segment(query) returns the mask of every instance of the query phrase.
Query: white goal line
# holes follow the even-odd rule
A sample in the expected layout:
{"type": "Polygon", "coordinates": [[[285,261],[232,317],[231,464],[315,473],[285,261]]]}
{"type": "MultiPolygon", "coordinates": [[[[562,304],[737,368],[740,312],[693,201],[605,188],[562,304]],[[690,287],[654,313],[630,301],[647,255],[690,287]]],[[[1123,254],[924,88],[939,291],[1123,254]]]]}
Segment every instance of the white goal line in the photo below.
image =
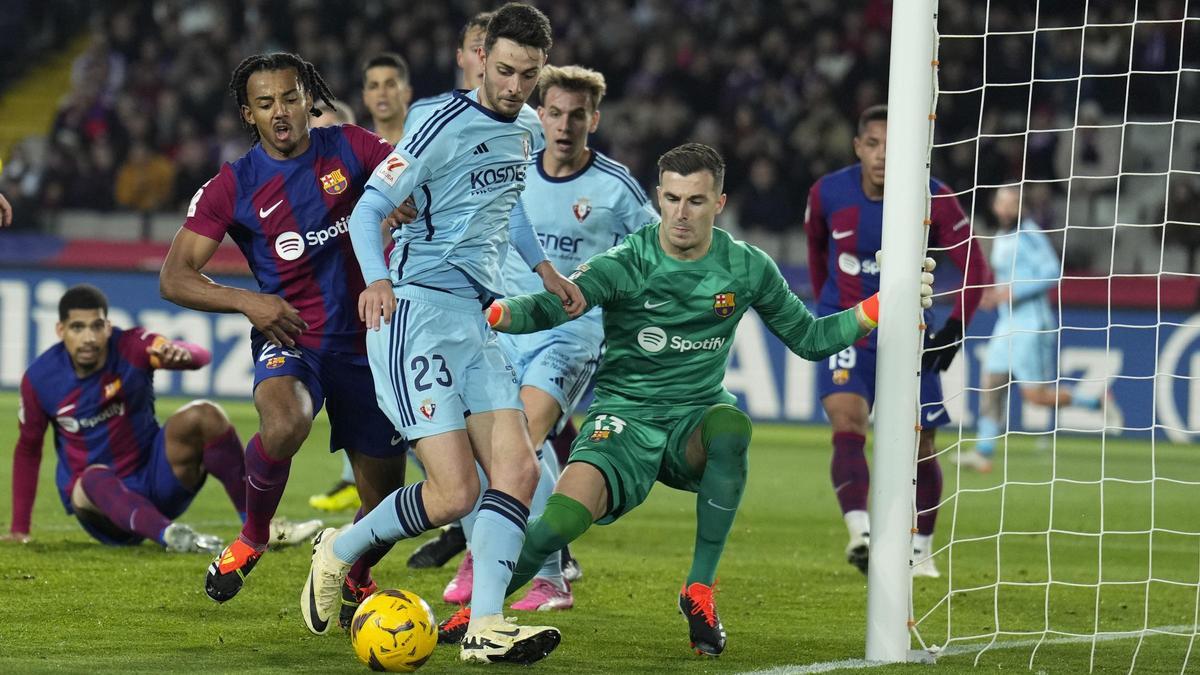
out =
{"type": "MultiPolygon", "coordinates": [[[[935,653],[940,657],[966,655],[993,650],[1031,648],[1048,645],[1077,644],[1095,642],[1103,642],[1169,635],[1180,636],[1200,632],[1200,626],[1174,625],[1129,631],[1106,633],[1090,636],[1080,636],[1040,639],[1013,640],[950,646],[935,653]]],[[[739,675],[798,675],[830,672],[843,669],[851,670],[872,668],[892,664],[862,659],[843,659],[845,660],[821,662],[802,665],[780,666],[768,669],[744,671],[739,675]]]]}

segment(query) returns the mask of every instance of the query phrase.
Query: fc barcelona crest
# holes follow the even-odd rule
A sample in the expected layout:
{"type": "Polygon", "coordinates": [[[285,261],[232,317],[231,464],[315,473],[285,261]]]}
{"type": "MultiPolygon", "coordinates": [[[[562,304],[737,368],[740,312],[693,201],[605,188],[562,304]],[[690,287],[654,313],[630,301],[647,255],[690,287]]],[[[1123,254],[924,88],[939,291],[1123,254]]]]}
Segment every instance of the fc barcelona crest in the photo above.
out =
{"type": "Polygon", "coordinates": [[[726,318],[732,315],[736,308],[735,297],[735,293],[730,291],[714,294],[714,301],[713,310],[716,315],[721,318],[726,318]]]}
{"type": "Polygon", "coordinates": [[[589,198],[584,197],[580,197],[576,203],[572,207],[573,212],[577,220],[581,223],[583,223],[590,213],[592,209],[589,198]]]}
{"type": "Polygon", "coordinates": [[[336,169],[320,178],[323,190],[327,193],[333,195],[340,194],[346,190],[348,182],[342,173],[341,169],[336,169]]]}

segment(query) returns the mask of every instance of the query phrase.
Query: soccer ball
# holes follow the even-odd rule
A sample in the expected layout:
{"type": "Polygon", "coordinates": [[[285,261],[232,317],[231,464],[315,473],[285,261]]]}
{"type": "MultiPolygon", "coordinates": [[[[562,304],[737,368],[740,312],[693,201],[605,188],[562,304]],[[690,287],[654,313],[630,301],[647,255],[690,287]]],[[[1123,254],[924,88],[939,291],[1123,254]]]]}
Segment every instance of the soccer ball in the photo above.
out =
{"type": "Polygon", "coordinates": [[[425,663],[431,655],[437,643],[437,624],[428,604],[414,593],[402,590],[383,590],[375,593],[362,602],[352,620],[350,630],[351,643],[359,659],[374,671],[412,672],[425,663]]]}

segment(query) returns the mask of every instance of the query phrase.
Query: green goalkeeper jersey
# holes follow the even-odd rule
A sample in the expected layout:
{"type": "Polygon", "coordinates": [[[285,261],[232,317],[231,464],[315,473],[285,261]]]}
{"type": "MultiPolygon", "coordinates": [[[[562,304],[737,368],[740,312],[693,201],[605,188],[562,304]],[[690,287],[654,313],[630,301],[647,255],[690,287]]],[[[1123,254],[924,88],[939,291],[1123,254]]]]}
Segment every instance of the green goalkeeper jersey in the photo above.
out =
{"type": "MultiPolygon", "coordinates": [[[[590,305],[602,307],[606,352],[595,381],[597,401],[668,406],[731,403],[736,399],[722,384],[735,329],[746,310],[754,308],[768,327],[796,354],[809,360],[819,360],[845,349],[865,334],[852,309],[816,320],[800,299],[793,294],[772,259],[756,247],[737,240],[720,228],[714,228],[711,248],[705,256],[695,261],[675,259],[664,252],[658,240],[660,225],[654,223],[628,236],[622,243],[580,265],[571,276],[590,305]]],[[[508,332],[527,333],[549,328],[569,320],[558,298],[547,292],[505,299],[512,315],[508,332]]]]}

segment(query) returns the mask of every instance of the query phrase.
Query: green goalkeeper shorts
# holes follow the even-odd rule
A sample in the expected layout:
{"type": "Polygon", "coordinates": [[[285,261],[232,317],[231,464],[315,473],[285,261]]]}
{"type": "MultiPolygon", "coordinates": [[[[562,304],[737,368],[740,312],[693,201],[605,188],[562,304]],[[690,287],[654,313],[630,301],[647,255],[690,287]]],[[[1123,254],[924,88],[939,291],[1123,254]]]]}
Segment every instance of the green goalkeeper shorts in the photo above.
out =
{"type": "Polygon", "coordinates": [[[709,408],[710,404],[656,409],[645,407],[634,408],[627,405],[607,405],[599,402],[592,405],[572,447],[568,463],[587,463],[598,469],[606,480],[608,491],[608,506],[606,514],[595,522],[602,524],[611,523],[643,502],[656,480],[677,489],[693,492],[699,491],[701,476],[689,468],[686,461],[687,441],[709,408]]]}

